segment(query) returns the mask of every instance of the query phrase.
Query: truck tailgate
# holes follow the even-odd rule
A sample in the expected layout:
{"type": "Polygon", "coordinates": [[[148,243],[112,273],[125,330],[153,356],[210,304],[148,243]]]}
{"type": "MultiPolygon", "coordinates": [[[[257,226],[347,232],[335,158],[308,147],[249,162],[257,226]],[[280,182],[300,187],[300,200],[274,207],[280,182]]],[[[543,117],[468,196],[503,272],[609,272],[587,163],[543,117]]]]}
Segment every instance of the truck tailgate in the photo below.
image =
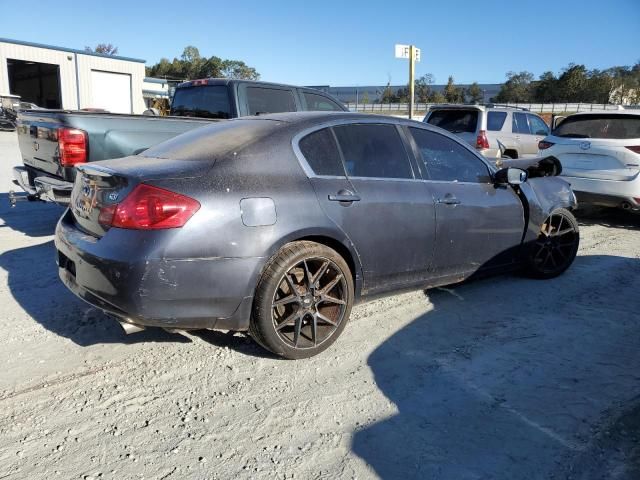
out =
{"type": "Polygon", "coordinates": [[[17,129],[19,146],[23,161],[25,165],[58,177],[63,177],[63,173],[58,158],[58,129],[61,125],[59,119],[51,116],[30,116],[26,121],[21,117],[18,122],[17,129]]]}

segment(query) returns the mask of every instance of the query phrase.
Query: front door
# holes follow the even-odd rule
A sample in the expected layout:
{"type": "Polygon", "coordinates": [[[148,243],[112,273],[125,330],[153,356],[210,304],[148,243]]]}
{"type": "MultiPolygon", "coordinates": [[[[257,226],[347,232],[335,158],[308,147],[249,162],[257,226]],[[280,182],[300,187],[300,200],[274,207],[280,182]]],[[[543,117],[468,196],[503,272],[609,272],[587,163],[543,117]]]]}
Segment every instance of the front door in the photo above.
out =
{"type": "Polygon", "coordinates": [[[433,255],[435,232],[435,211],[433,201],[421,180],[414,177],[413,169],[400,134],[394,124],[374,123],[360,123],[339,125],[314,132],[300,141],[300,150],[314,172],[311,180],[321,205],[327,215],[345,234],[354,246],[363,268],[364,288],[367,294],[422,283],[427,276],[433,255]],[[340,172],[322,168],[313,157],[335,157],[341,160],[340,172]]]}
{"type": "Polygon", "coordinates": [[[496,187],[491,183],[489,170],[484,162],[472,151],[456,141],[441,134],[423,129],[411,127],[410,131],[424,161],[429,178],[426,182],[433,196],[436,207],[436,247],[431,273],[435,277],[444,277],[459,280],[481,269],[514,262],[519,249],[524,229],[524,214],[521,201],[511,187],[496,187]]]}

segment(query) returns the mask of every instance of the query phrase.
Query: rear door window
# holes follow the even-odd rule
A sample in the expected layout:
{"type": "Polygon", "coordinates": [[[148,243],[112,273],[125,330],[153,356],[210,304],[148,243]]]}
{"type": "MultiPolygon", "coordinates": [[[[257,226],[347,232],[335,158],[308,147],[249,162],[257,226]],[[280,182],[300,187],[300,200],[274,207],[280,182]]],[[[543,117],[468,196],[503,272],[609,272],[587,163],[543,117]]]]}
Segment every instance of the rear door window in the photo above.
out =
{"type": "Polygon", "coordinates": [[[355,177],[413,179],[413,175],[409,160],[402,140],[395,126],[382,124],[351,124],[333,127],[344,159],[347,175],[355,177]]]}
{"type": "Polygon", "coordinates": [[[431,180],[462,182],[485,183],[490,180],[488,168],[482,161],[461,144],[443,135],[423,129],[411,128],[409,129],[415,140],[431,180]]]}
{"type": "Polygon", "coordinates": [[[507,114],[506,112],[490,111],[487,114],[487,131],[500,131],[503,127],[507,114]]]}
{"type": "Polygon", "coordinates": [[[531,130],[534,135],[545,136],[549,134],[549,128],[545,122],[539,117],[535,115],[528,114],[529,123],[531,130]]]}
{"type": "Polygon", "coordinates": [[[300,150],[310,167],[316,175],[333,176],[344,176],[345,174],[341,159],[332,132],[328,127],[323,129],[316,131],[306,136],[300,140],[299,145],[300,150]]]}
{"type": "Polygon", "coordinates": [[[577,115],[572,117],[568,117],[553,131],[553,135],[560,137],[577,138],[622,139],[636,139],[640,138],[640,115],[602,114],[590,114],[588,115],[577,115]]]}
{"type": "Polygon", "coordinates": [[[227,86],[221,85],[208,85],[202,86],[176,88],[171,107],[171,115],[194,117],[226,119],[231,118],[231,108],[227,86]]]}
{"type": "Polygon", "coordinates": [[[268,88],[262,87],[248,86],[246,90],[248,110],[248,115],[253,115],[283,112],[291,112],[296,111],[296,105],[292,89],[286,89],[268,88]]]}
{"type": "Polygon", "coordinates": [[[339,105],[335,102],[322,95],[312,93],[308,92],[303,92],[303,96],[305,100],[306,104],[307,110],[312,111],[343,111],[344,109],[339,105]]]}
{"type": "Polygon", "coordinates": [[[464,132],[471,133],[475,133],[477,129],[478,117],[479,110],[455,110],[436,110],[432,112],[427,121],[430,124],[444,129],[452,133],[460,133],[464,132]]]}
{"type": "Polygon", "coordinates": [[[513,118],[512,123],[512,132],[515,133],[527,134],[531,134],[526,114],[522,113],[518,113],[514,112],[512,115],[513,118]]]}

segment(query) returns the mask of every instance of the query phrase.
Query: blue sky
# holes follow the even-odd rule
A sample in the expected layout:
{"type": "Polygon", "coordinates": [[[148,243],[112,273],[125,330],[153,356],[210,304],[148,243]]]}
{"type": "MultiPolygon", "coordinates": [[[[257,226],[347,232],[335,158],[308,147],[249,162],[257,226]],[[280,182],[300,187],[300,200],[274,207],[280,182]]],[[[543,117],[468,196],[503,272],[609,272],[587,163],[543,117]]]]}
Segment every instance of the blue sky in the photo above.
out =
{"type": "Polygon", "coordinates": [[[458,83],[495,83],[504,81],[506,71],[528,70],[537,75],[546,70],[557,71],[571,62],[584,64],[589,68],[604,68],[614,65],[630,65],[640,60],[640,0],[598,0],[512,1],[484,0],[462,1],[449,0],[404,2],[376,1],[359,2],[351,1],[195,1],[79,1],[69,0],[55,2],[0,0],[0,10],[3,18],[0,37],[78,48],[103,42],[116,44],[121,55],[145,59],[149,65],[164,57],[179,56],[186,45],[197,46],[202,54],[242,60],[259,70],[262,79],[296,84],[345,86],[385,84],[390,77],[393,85],[407,82],[407,61],[393,58],[395,43],[412,43],[422,49],[422,62],[417,65],[417,75],[433,72],[437,83],[445,83],[450,73],[458,83]]]}

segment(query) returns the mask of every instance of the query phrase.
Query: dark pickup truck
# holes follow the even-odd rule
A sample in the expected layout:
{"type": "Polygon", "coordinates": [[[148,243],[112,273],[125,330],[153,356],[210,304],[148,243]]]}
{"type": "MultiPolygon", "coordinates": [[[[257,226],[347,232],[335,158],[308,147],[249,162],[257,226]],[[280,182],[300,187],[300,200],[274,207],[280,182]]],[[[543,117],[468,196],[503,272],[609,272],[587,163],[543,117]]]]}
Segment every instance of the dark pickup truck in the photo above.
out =
{"type": "Polygon", "coordinates": [[[17,133],[24,166],[13,168],[14,182],[25,191],[27,195],[11,192],[9,197],[12,204],[21,199],[52,201],[64,205],[68,204],[75,177],[75,165],[83,163],[137,154],[158,143],[209,123],[237,117],[282,112],[311,110],[346,111],[346,107],[330,95],[314,89],[262,82],[224,79],[203,79],[185,82],[177,86],[172,101],[170,116],[128,115],[79,111],[51,110],[24,110],[18,113],[17,133]]]}

